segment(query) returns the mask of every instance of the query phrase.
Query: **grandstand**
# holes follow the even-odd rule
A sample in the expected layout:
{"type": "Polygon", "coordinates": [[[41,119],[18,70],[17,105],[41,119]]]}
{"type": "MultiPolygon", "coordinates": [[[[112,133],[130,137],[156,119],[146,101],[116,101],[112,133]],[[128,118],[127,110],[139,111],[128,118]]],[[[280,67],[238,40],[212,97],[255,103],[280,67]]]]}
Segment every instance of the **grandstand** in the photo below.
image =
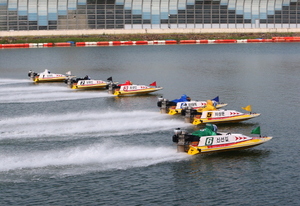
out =
{"type": "Polygon", "coordinates": [[[142,30],[145,32],[156,31],[197,31],[211,29],[218,31],[230,30],[237,31],[277,30],[284,31],[295,30],[300,28],[300,0],[0,0],[0,32],[25,31],[30,31],[34,32],[39,31],[69,31],[66,33],[75,33],[76,30],[81,31],[114,31],[114,33],[127,32],[142,30]]]}

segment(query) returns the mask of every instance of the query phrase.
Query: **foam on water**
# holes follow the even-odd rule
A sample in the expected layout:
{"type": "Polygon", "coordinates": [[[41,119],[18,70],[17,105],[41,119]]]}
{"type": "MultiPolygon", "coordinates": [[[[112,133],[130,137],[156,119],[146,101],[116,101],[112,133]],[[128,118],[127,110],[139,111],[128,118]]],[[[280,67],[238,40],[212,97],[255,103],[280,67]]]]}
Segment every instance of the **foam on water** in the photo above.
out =
{"type": "Polygon", "coordinates": [[[157,112],[143,111],[122,112],[114,111],[104,113],[94,112],[58,114],[57,115],[51,114],[52,115],[39,114],[28,116],[9,118],[0,121],[0,131],[1,135],[0,140],[7,139],[39,138],[47,138],[55,136],[55,139],[62,139],[74,138],[69,135],[79,135],[82,139],[82,137],[94,135],[99,136],[124,135],[136,133],[149,133],[154,131],[169,130],[178,127],[187,126],[182,120],[174,119],[170,119],[170,116],[161,114],[157,112]]]}
{"type": "MultiPolygon", "coordinates": [[[[60,83],[63,85],[56,85],[45,83],[47,84],[30,85],[29,87],[27,84],[25,88],[22,84],[11,86],[0,87],[0,103],[22,103],[43,102],[56,101],[69,100],[84,99],[93,98],[106,97],[113,96],[105,91],[83,91],[73,90],[69,88],[63,83],[60,83]]],[[[17,83],[25,83],[21,81],[17,83]]]]}
{"type": "Polygon", "coordinates": [[[4,78],[0,78],[0,85],[7,85],[12,84],[23,83],[30,82],[30,80],[26,79],[14,79],[4,78]]]}
{"type": "Polygon", "coordinates": [[[15,182],[38,181],[45,178],[64,178],[68,176],[81,175],[96,172],[101,172],[119,170],[126,170],[132,168],[145,167],[165,162],[175,162],[188,160],[192,157],[184,153],[177,153],[176,148],[170,146],[166,147],[158,146],[146,146],[134,145],[118,144],[112,141],[111,141],[85,146],[79,146],[66,148],[62,150],[53,150],[21,153],[17,154],[6,154],[0,153],[0,173],[1,175],[0,182],[15,182]]]}
{"type": "MultiPolygon", "coordinates": [[[[7,149],[0,152],[0,172],[2,177],[0,181],[12,181],[16,182],[39,177],[47,177],[51,176],[57,178],[88,173],[96,171],[121,170],[137,167],[144,167],[164,162],[170,162],[179,161],[187,158],[187,154],[178,154],[175,147],[170,144],[166,147],[162,145],[157,146],[157,141],[160,141],[159,132],[171,130],[177,127],[185,127],[187,123],[168,115],[162,115],[158,111],[154,112],[146,110],[133,110],[129,107],[127,111],[112,111],[84,110],[77,112],[68,112],[60,114],[39,112],[23,116],[5,117],[0,120],[0,143],[7,149]],[[155,133],[153,140],[142,144],[134,140],[136,135],[155,133]],[[124,136],[129,137],[128,141],[121,141],[124,136]]],[[[88,98],[111,97],[106,91],[80,91],[72,90],[63,84],[25,84],[23,80],[17,81],[0,79],[0,104],[13,103],[27,103],[83,99],[88,98]]]]}

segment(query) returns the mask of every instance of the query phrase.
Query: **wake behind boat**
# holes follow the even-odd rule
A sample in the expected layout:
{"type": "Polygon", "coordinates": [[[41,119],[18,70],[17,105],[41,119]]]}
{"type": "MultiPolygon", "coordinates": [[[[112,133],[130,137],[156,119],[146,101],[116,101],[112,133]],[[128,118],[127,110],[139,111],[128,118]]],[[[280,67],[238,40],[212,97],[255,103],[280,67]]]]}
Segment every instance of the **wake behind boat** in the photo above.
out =
{"type": "Polygon", "coordinates": [[[177,152],[185,152],[190,155],[194,155],[203,153],[222,152],[226,151],[247,149],[253,147],[257,146],[266,142],[272,139],[272,137],[261,137],[260,132],[260,127],[255,128],[250,134],[258,134],[260,136],[252,137],[237,133],[217,133],[215,125],[207,124],[205,128],[201,130],[189,134],[179,128],[174,130],[173,142],[177,143],[177,152]]]}
{"type": "Polygon", "coordinates": [[[120,96],[133,95],[147,94],[158,91],[163,89],[163,87],[157,87],[157,86],[156,82],[151,83],[149,86],[144,85],[140,85],[132,84],[132,82],[128,80],[123,84],[118,84],[120,85],[113,84],[109,86],[109,92],[116,96],[120,96]]]}

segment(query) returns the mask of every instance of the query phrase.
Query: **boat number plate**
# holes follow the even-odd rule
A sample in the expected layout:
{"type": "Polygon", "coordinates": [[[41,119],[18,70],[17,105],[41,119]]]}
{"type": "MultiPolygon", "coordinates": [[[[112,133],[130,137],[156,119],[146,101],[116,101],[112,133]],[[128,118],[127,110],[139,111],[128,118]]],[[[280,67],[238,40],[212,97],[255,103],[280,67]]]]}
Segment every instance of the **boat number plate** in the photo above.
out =
{"type": "Polygon", "coordinates": [[[207,139],[206,137],[205,145],[212,145],[213,143],[214,138],[212,137],[208,137],[207,139]]]}

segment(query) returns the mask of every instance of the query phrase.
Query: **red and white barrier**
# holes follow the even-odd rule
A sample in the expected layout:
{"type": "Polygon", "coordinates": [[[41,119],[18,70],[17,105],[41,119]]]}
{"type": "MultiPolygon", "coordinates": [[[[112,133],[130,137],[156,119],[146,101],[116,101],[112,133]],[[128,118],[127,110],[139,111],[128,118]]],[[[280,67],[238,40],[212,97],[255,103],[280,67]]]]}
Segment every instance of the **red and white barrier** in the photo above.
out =
{"type": "Polygon", "coordinates": [[[27,43],[21,43],[17,44],[2,44],[1,47],[4,48],[28,48],[29,46],[29,44],[27,43]]]}
{"type": "Polygon", "coordinates": [[[59,47],[67,47],[71,46],[71,43],[69,42],[64,42],[60,43],[54,43],[54,46],[59,47]]]}
{"type": "MultiPolygon", "coordinates": [[[[88,46],[108,46],[143,45],[155,45],[178,44],[213,44],[244,43],[252,43],[275,42],[300,42],[300,37],[274,37],[271,39],[243,39],[239,40],[233,39],[229,39],[207,40],[180,40],[179,42],[175,40],[158,40],[148,41],[144,40],[138,41],[114,41],[94,42],[76,42],[75,46],[79,47],[88,46]]],[[[65,47],[72,46],[72,42],[62,42],[58,43],[30,43],[8,44],[0,44],[0,48],[26,48],[49,47],[65,47]]]]}

